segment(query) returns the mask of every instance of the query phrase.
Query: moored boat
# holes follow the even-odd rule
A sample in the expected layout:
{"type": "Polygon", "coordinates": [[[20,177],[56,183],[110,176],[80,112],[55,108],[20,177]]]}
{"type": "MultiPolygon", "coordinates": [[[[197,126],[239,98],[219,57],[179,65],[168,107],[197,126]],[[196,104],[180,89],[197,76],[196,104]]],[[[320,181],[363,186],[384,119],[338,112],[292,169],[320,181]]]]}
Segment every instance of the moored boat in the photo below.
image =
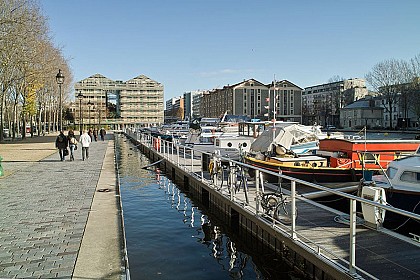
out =
{"type": "MultiPolygon", "coordinates": [[[[359,168],[351,168],[329,167],[327,159],[325,158],[314,155],[295,157],[268,157],[259,159],[248,155],[244,157],[245,163],[257,167],[263,168],[267,170],[280,173],[284,175],[310,182],[322,183],[343,182],[356,182],[363,178],[363,169],[359,168]]],[[[266,180],[274,183],[279,180],[276,176],[267,175],[266,180]]]]}
{"type": "MultiPolygon", "coordinates": [[[[359,182],[363,177],[365,170],[371,170],[377,175],[381,169],[385,169],[390,162],[395,159],[404,157],[414,152],[419,145],[420,141],[416,140],[362,140],[330,139],[319,139],[319,149],[315,150],[318,157],[310,157],[294,156],[287,152],[282,155],[271,155],[274,153],[269,153],[252,156],[247,156],[245,159],[246,163],[273,171],[280,171],[285,175],[311,182],[323,183],[342,182],[359,182]],[[319,158],[325,159],[322,162],[319,158]]],[[[269,177],[271,181],[277,179],[269,177]]],[[[281,143],[285,143],[283,139],[281,143]]]]}
{"type": "MultiPolygon", "coordinates": [[[[333,167],[329,166],[328,158],[315,155],[314,154],[319,148],[319,137],[323,137],[317,130],[312,127],[295,124],[289,124],[284,126],[269,128],[263,132],[251,146],[251,151],[244,157],[244,161],[248,164],[275,172],[280,172],[285,175],[311,182],[338,182],[359,181],[363,176],[363,170],[354,168],[344,167],[333,167]]],[[[277,177],[268,175],[266,180],[273,182],[277,182],[277,177]]]]}
{"type": "MultiPolygon", "coordinates": [[[[385,174],[373,176],[372,184],[376,190],[384,189],[385,193],[385,197],[383,199],[387,205],[415,213],[420,215],[420,146],[416,153],[406,157],[397,159],[389,163],[388,167],[385,174]]],[[[400,230],[406,233],[412,233],[418,236],[420,236],[419,220],[416,221],[389,211],[387,211],[383,223],[384,227],[391,229],[400,230]]],[[[370,186],[363,186],[364,189],[370,186]]]]}

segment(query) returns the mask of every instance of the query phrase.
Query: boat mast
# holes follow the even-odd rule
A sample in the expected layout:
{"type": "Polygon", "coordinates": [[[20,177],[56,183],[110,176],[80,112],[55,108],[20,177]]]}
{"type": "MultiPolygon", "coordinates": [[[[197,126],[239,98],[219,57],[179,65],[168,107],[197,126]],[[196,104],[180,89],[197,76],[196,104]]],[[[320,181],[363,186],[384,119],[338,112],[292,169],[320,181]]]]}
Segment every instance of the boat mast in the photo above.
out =
{"type": "Polygon", "coordinates": [[[276,88],[276,82],[275,75],[274,73],[273,88],[273,137],[272,141],[274,141],[275,137],[275,133],[276,127],[275,128],[276,120],[276,88]]]}

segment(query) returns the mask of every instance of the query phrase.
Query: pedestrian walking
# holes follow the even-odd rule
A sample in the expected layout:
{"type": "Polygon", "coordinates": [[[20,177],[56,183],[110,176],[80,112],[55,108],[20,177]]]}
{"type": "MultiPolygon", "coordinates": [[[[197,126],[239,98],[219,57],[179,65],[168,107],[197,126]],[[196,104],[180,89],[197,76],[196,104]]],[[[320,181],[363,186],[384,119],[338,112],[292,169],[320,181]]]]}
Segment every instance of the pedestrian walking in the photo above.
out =
{"type": "Polygon", "coordinates": [[[65,157],[68,153],[67,147],[68,145],[68,141],[66,136],[64,135],[63,131],[60,131],[60,133],[57,137],[55,143],[56,148],[58,148],[61,161],[65,161],[65,157]]]}
{"type": "Polygon", "coordinates": [[[104,141],[104,138],[106,134],[106,132],[104,128],[101,128],[100,131],[100,136],[102,141],[104,141]]]}
{"type": "Polygon", "coordinates": [[[92,143],[93,141],[93,133],[92,129],[89,129],[88,132],[89,137],[90,135],[91,141],[92,143]]]}
{"type": "Polygon", "coordinates": [[[80,136],[79,141],[81,143],[82,149],[82,159],[84,162],[84,160],[89,158],[89,146],[92,141],[90,136],[89,135],[86,131],[83,131],[82,135],[80,136]]]}
{"type": "Polygon", "coordinates": [[[98,135],[98,130],[95,128],[94,127],[93,134],[95,142],[97,141],[98,135]]]}
{"type": "Polygon", "coordinates": [[[74,161],[74,150],[78,149],[77,148],[78,141],[77,141],[73,130],[71,129],[70,129],[67,136],[69,145],[70,153],[70,160],[73,161],[74,161]]]}

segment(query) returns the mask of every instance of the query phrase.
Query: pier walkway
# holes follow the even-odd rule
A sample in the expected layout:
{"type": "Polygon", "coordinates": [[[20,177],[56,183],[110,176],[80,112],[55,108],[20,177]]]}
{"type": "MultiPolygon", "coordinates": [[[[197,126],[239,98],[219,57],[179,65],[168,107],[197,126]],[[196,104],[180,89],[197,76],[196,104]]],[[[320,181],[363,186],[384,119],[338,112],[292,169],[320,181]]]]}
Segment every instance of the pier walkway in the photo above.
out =
{"type": "MultiPolygon", "coordinates": [[[[268,243],[273,245],[273,239],[278,238],[290,249],[329,273],[339,278],[360,279],[420,279],[420,243],[383,229],[378,231],[365,226],[362,219],[355,220],[354,235],[351,231],[349,216],[300,196],[298,187],[296,199],[297,218],[294,222],[277,220],[263,213],[261,205],[258,206],[259,192],[274,192],[278,187],[265,183],[265,191],[260,184],[259,190],[255,181],[249,180],[247,198],[243,189],[233,194],[229,190],[226,179],[223,183],[212,181],[208,172],[203,170],[203,154],[181,146],[174,147],[172,142],[164,142],[158,143],[153,139],[149,139],[147,135],[140,137],[134,133],[129,135],[142,144],[144,151],[156,161],[162,158],[165,160],[160,165],[166,172],[177,177],[188,176],[188,183],[201,198],[214,200],[223,208],[230,212],[238,212],[240,216],[239,221],[250,230],[268,243]]],[[[343,197],[343,203],[349,203],[348,199],[343,197]]]]}
{"type": "Polygon", "coordinates": [[[81,146],[75,153],[75,161],[61,161],[54,144],[56,135],[42,136],[0,144],[0,155],[3,159],[4,176],[0,177],[0,278],[116,279],[120,279],[123,272],[123,258],[121,252],[121,241],[120,218],[114,160],[114,146],[113,135],[109,133],[105,141],[92,142],[90,149],[89,160],[81,161],[81,146]]]}

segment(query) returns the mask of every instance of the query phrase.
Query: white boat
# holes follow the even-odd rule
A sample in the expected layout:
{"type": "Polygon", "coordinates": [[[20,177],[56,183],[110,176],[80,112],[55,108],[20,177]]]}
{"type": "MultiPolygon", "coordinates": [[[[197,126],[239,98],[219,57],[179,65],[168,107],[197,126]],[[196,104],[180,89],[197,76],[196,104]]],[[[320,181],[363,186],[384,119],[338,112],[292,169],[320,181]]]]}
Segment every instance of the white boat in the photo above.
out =
{"type": "Polygon", "coordinates": [[[239,160],[241,152],[248,152],[251,144],[255,139],[255,137],[243,135],[239,133],[239,124],[235,123],[225,122],[221,125],[212,125],[204,122],[203,126],[201,122],[191,127],[188,135],[185,141],[185,145],[192,147],[196,150],[212,154],[216,153],[223,157],[239,160]]]}
{"type": "Polygon", "coordinates": [[[269,127],[251,144],[251,152],[272,155],[276,154],[283,155],[290,152],[294,154],[299,155],[315,152],[319,146],[319,139],[315,131],[313,131],[311,127],[306,126],[295,123],[284,123],[276,122],[275,127],[269,127]]]}
{"type": "MultiPolygon", "coordinates": [[[[386,198],[382,199],[390,206],[418,214],[420,214],[420,146],[415,154],[400,158],[390,162],[384,175],[377,175],[372,177],[374,188],[385,191],[386,198]]],[[[390,229],[400,229],[405,232],[412,233],[420,236],[420,221],[407,221],[407,217],[401,216],[388,211],[384,219],[384,226],[390,229]]]]}

